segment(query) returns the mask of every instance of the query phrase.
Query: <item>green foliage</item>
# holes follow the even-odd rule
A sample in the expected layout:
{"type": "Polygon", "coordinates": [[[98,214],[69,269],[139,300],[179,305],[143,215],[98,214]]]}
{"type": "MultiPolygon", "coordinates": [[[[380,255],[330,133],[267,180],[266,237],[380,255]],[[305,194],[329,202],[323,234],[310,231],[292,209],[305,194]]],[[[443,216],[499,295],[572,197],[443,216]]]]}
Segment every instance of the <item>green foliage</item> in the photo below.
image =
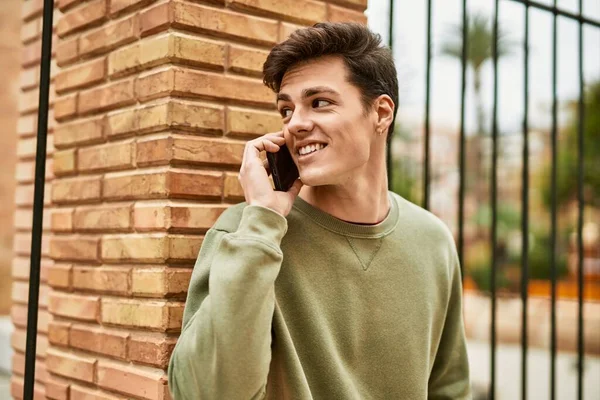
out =
{"type": "MultiPolygon", "coordinates": [[[[584,189],[585,203],[600,208],[600,80],[588,86],[584,101],[584,125],[583,129],[584,143],[584,189]]],[[[563,132],[565,136],[558,146],[557,173],[557,205],[562,206],[576,199],[578,190],[578,129],[579,125],[578,104],[574,103],[569,106],[571,113],[567,127],[563,132]]],[[[541,192],[544,205],[547,209],[551,209],[551,162],[547,163],[542,174],[541,192]]]]}

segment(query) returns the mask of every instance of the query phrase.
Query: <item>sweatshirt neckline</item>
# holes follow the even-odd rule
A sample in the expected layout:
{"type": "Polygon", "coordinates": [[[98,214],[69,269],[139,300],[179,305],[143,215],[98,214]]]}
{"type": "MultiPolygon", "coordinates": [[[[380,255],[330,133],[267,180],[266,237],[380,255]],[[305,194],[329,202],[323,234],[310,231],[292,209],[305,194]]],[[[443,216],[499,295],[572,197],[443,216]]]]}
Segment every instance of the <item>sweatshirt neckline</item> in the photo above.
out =
{"type": "Polygon", "coordinates": [[[388,190],[388,197],[390,205],[390,209],[387,216],[379,224],[369,225],[355,224],[341,220],[313,206],[298,196],[295,200],[293,207],[309,218],[314,222],[327,230],[346,236],[361,238],[380,238],[388,235],[394,230],[399,221],[399,206],[394,196],[388,190]]]}

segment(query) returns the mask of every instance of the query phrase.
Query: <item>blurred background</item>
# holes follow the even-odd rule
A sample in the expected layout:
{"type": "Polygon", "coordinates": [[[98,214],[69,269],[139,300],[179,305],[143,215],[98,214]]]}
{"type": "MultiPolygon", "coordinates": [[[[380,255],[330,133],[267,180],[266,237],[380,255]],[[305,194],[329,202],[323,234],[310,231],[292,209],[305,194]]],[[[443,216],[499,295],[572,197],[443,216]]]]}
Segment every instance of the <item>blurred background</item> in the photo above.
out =
{"type": "MultiPolygon", "coordinates": [[[[487,0],[468,1],[470,50],[467,59],[465,118],[466,141],[465,249],[463,261],[465,297],[464,309],[474,385],[480,398],[486,398],[490,375],[491,265],[491,144],[493,92],[492,42],[494,1],[487,0]]],[[[518,399],[521,392],[521,261],[522,177],[524,61],[524,6],[515,1],[501,1],[498,88],[498,143],[497,330],[498,346],[496,373],[498,399],[518,399]]],[[[533,400],[549,398],[550,375],[551,201],[552,59],[552,12],[530,9],[529,108],[530,221],[529,230],[529,279],[528,392],[533,400]]],[[[578,24],[573,20],[558,18],[557,90],[558,96],[557,233],[557,396],[561,399],[576,399],[577,387],[577,190],[577,142],[579,85],[578,64],[578,24]]],[[[432,2],[431,125],[431,208],[458,236],[458,209],[461,88],[462,1],[439,0],[432,2]]],[[[393,49],[399,74],[400,96],[395,136],[392,143],[393,167],[391,189],[417,204],[423,204],[424,136],[426,86],[427,2],[394,1],[393,49]]],[[[21,43],[20,0],[2,0],[0,7],[0,123],[3,130],[0,158],[0,218],[4,223],[0,229],[0,377],[0,399],[8,398],[8,375],[11,368],[11,268],[14,256],[14,226],[28,223],[15,220],[15,176],[21,43]]],[[[584,299],[585,351],[584,387],[585,399],[600,399],[600,202],[600,28],[584,26],[585,125],[584,184],[584,299]]],[[[389,42],[390,0],[369,0],[367,12],[370,27],[389,42]]],[[[584,0],[585,16],[600,22],[600,0],[584,0]]],[[[578,13],[576,0],[560,0],[557,7],[578,13]]],[[[552,6],[549,0],[540,2],[552,6]]]]}

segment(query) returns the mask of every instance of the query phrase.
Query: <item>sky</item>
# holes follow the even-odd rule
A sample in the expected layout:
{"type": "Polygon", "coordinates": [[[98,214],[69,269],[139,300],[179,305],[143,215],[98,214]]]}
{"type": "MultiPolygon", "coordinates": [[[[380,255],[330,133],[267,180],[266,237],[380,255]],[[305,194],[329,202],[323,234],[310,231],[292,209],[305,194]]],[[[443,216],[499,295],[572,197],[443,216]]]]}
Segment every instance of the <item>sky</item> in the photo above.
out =
{"type": "MultiPolygon", "coordinates": [[[[427,4],[425,0],[415,1],[395,0],[394,5],[394,55],[398,72],[400,96],[399,103],[399,121],[411,129],[418,128],[424,121],[425,95],[427,4]]],[[[462,0],[432,0],[432,24],[433,56],[431,78],[431,120],[434,127],[458,131],[460,120],[460,99],[461,79],[460,61],[439,54],[440,46],[452,24],[460,24],[462,20],[462,0]]],[[[516,46],[512,55],[499,61],[498,91],[498,125],[501,135],[521,132],[524,100],[523,95],[524,60],[523,53],[524,27],[524,5],[511,0],[499,0],[499,22],[516,46]]],[[[547,11],[530,8],[529,121],[531,129],[546,130],[551,127],[552,81],[552,35],[553,15],[547,11]]],[[[567,102],[579,98],[578,37],[578,22],[558,17],[557,88],[559,107],[559,124],[566,123],[568,115],[563,110],[567,102]]],[[[600,28],[584,25],[584,82],[600,81],[600,28]]],[[[389,0],[369,0],[367,12],[370,28],[381,35],[384,42],[388,44],[389,0]]],[[[491,60],[484,66],[482,92],[490,122],[493,97],[493,66],[491,60]]],[[[471,73],[467,70],[467,94],[466,113],[468,134],[473,132],[475,127],[475,113],[471,73]]],[[[487,14],[492,22],[495,1],[491,0],[467,0],[468,10],[487,14]]],[[[600,20],[600,0],[584,0],[584,15],[591,19],[600,20]]],[[[558,0],[558,7],[577,14],[578,0],[558,0]]],[[[538,0],[551,6],[552,0],[538,0]]]]}

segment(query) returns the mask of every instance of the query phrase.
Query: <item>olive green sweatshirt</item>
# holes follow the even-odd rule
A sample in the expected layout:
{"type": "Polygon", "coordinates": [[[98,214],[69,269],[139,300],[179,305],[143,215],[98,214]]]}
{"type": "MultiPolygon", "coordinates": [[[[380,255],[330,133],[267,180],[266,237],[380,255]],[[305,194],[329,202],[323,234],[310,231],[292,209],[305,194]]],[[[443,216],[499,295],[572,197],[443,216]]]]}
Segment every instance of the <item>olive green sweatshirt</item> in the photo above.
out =
{"type": "Polygon", "coordinates": [[[242,204],[229,208],[207,233],[193,271],[183,318],[181,335],[171,356],[168,373],[170,391],[174,399],[229,400],[272,399],[283,400],[328,399],[471,399],[469,372],[462,316],[460,268],[453,239],[449,230],[436,216],[390,192],[391,208],[385,220],[376,225],[360,225],[343,222],[297,198],[287,218],[266,208],[242,204]]]}

